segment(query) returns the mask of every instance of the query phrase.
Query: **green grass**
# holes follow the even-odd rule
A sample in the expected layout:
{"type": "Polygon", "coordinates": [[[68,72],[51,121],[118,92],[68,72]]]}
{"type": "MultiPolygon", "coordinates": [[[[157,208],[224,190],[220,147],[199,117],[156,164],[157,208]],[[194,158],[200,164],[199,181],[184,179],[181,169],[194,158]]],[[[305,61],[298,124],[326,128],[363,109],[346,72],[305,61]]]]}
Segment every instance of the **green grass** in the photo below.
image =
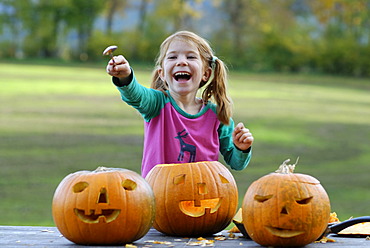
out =
{"type": "MultiPolygon", "coordinates": [[[[143,121],[136,111],[122,103],[103,66],[53,65],[18,63],[4,63],[0,64],[0,141],[0,225],[53,225],[51,214],[51,204],[54,191],[58,184],[67,174],[81,170],[94,170],[97,166],[123,167],[139,172],[141,164],[143,121]]],[[[369,215],[370,197],[370,111],[370,80],[315,75],[256,74],[231,72],[229,89],[234,102],[234,120],[244,122],[253,132],[255,139],[252,162],[244,171],[232,171],[238,184],[241,202],[248,187],[254,180],[277,169],[281,162],[288,158],[294,159],[301,157],[295,172],[310,174],[319,179],[327,191],[331,200],[332,208],[342,220],[352,216],[369,215]]],[[[141,82],[149,82],[150,71],[138,69],[134,71],[141,82]]]]}

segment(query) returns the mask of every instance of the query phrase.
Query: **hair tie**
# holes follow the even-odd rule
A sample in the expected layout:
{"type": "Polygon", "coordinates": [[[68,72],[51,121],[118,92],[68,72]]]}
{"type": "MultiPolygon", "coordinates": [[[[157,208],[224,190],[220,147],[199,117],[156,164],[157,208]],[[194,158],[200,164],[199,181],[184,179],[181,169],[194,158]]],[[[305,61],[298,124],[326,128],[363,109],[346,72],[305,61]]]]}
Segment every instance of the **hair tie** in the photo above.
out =
{"type": "Polygon", "coordinates": [[[219,58],[215,56],[212,56],[211,63],[210,64],[213,70],[214,68],[215,70],[216,64],[216,60],[219,58]]]}
{"type": "Polygon", "coordinates": [[[215,64],[217,59],[219,58],[215,56],[212,56],[212,64],[215,64]]]}

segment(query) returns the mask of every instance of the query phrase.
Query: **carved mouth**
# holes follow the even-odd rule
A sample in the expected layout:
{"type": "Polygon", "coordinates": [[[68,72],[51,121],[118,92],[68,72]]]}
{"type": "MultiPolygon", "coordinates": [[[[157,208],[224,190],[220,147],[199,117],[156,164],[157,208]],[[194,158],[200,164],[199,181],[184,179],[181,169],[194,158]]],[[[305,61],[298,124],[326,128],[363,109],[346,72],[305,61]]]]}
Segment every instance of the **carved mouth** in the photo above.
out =
{"type": "Polygon", "coordinates": [[[304,233],[304,231],[295,230],[279,228],[269,226],[265,226],[265,227],[272,235],[277,236],[283,238],[291,238],[299,235],[304,233]]]}
{"type": "Polygon", "coordinates": [[[91,223],[89,224],[100,223],[108,223],[113,221],[117,218],[120,213],[121,210],[115,209],[109,209],[101,210],[101,214],[96,214],[94,210],[90,210],[90,214],[85,214],[85,211],[80,209],[74,208],[74,212],[79,218],[79,219],[85,223],[91,223]]]}
{"type": "Polygon", "coordinates": [[[179,206],[180,210],[185,214],[192,217],[198,217],[202,216],[206,213],[206,209],[210,209],[211,214],[217,211],[220,207],[222,198],[215,198],[213,199],[207,199],[201,200],[196,203],[196,201],[180,201],[179,206]]]}

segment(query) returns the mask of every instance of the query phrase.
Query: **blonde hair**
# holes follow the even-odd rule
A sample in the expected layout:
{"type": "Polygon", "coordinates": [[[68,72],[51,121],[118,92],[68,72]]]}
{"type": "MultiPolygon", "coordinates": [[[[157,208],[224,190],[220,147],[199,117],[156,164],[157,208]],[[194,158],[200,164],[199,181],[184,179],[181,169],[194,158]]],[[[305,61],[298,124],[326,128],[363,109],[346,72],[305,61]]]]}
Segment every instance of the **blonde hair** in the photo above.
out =
{"type": "Polygon", "coordinates": [[[194,44],[198,49],[205,68],[211,67],[213,71],[213,76],[210,82],[206,81],[201,81],[200,88],[206,85],[206,86],[202,93],[202,99],[205,104],[210,100],[214,100],[217,106],[217,115],[219,120],[224,124],[228,125],[232,114],[232,102],[227,93],[227,67],[221,60],[214,56],[214,53],[208,42],[204,39],[192,32],[186,31],[180,31],[173,34],[163,41],[160,47],[159,55],[156,60],[156,64],[152,74],[152,79],[151,88],[163,91],[164,92],[169,89],[167,83],[160,78],[159,74],[159,70],[162,66],[167,51],[172,41],[179,40],[194,44]]]}

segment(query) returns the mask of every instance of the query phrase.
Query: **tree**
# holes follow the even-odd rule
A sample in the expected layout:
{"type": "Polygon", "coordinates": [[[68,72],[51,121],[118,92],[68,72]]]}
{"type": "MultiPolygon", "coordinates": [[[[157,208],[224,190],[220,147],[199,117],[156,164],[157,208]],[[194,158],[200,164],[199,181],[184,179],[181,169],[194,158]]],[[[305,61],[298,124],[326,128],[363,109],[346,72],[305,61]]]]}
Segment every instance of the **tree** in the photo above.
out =
{"type": "Polygon", "coordinates": [[[8,33],[8,37],[2,36],[0,42],[7,48],[2,51],[2,56],[17,57],[22,57],[22,55],[17,51],[21,51],[22,43],[22,22],[20,21],[20,17],[23,13],[19,10],[21,5],[19,1],[3,0],[0,5],[1,9],[0,18],[0,34],[8,33]]]}
{"type": "Polygon", "coordinates": [[[191,20],[195,18],[199,18],[201,15],[201,11],[195,8],[200,5],[203,1],[197,0],[157,0],[155,5],[155,9],[152,14],[157,17],[157,21],[160,22],[164,29],[171,33],[186,28],[191,30],[195,29],[193,28],[191,20]]]}
{"type": "Polygon", "coordinates": [[[224,11],[227,17],[225,27],[222,32],[226,33],[222,37],[230,37],[230,41],[228,50],[234,59],[233,66],[238,67],[258,68],[262,63],[266,67],[272,66],[277,70],[276,66],[280,67],[281,63],[281,53],[285,53],[290,50],[287,46],[286,41],[296,30],[296,20],[291,7],[295,0],[239,0],[231,1],[223,0],[221,7],[224,11]]]}
{"type": "Polygon", "coordinates": [[[127,6],[127,0],[108,0],[107,3],[106,18],[107,20],[105,33],[108,35],[112,35],[114,17],[116,13],[121,11],[124,12],[124,11],[127,6]]]}
{"type": "Polygon", "coordinates": [[[321,1],[308,1],[308,6],[310,6],[312,14],[321,26],[320,39],[318,41],[319,53],[323,56],[318,56],[317,62],[317,66],[320,70],[332,73],[348,74],[361,76],[370,74],[370,64],[369,60],[363,58],[369,58],[370,54],[370,0],[359,0],[355,1],[345,0],[323,0],[321,1]]]}
{"type": "Polygon", "coordinates": [[[88,44],[92,35],[95,20],[101,12],[104,6],[105,2],[100,0],[81,0],[77,1],[69,0],[65,1],[70,1],[69,4],[70,8],[66,19],[68,26],[76,30],[78,39],[77,44],[77,48],[75,53],[79,59],[84,60],[88,59],[88,55],[87,50],[88,44]]]}
{"type": "Polygon", "coordinates": [[[346,0],[325,0],[319,1],[307,1],[312,10],[313,15],[315,16],[320,24],[324,26],[326,34],[330,36],[330,32],[336,30],[332,35],[347,35],[351,36],[361,43],[365,41],[370,42],[369,38],[370,38],[370,0],[358,0],[354,1],[346,0]]]}

